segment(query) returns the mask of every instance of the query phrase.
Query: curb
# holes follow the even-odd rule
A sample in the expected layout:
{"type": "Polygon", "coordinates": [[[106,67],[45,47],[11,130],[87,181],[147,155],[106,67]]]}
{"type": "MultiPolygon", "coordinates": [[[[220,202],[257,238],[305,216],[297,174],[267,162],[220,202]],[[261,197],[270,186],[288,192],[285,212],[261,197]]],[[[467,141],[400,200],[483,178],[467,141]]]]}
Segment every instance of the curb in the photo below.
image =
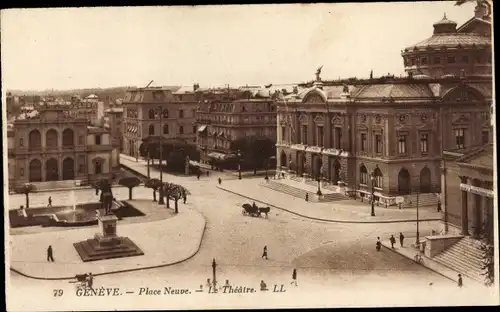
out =
{"type": "MultiPolygon", "coordinates": [[[[398,223],[415,222],[417,221],[412,219],[388,220],[369,221],[349,220],[327,219],[318,218],[305,215],[283,208],[263,201],[258,199],[243,195],[233,191],[229,190],[217,185],[217,188],[224,191],[255,201],[260,202],[264,204],[278,209],[298,216],[312,220],[319,221],[334,223],[360,224],[366,224],[389,223],[398,223]]],[[[429,218],[425,219],[419,219],[419,222],[436,221],[440,221],[442,218],[429,218]]]]}
{"type": "MultiPolygon", "coordinates": [[[[101,273],[93,274],[93,276],[99,276],[130,272],[160,268],[175,265],[186,261],[194,257],[198,253],[201,248],[206,229],[206,225],[207,221],[205,216],[199,211],[195,210],[203,219],[204,221],[203,229],[199,240],[197,249],[190,255],[184,259],[165,264],[136,268],[120,270],[101,273]]],[[[75,278],[74,276],[70,277],[52,277],[54,278],[46,277],[38,277],[29,275],[22,272],[10,266],[10,270],[24,277],[39,280],[71,280],[75,278]]]]}

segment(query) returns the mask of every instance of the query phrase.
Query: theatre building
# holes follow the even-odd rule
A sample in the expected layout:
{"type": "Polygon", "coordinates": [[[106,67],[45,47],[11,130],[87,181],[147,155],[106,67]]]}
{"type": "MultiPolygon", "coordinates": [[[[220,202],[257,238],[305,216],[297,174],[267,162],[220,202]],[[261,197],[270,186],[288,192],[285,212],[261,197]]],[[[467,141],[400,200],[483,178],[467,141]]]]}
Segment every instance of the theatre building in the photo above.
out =
{"type": "MultiPolygon", "coordinates": [[[[384,77],[364,79],[348,79],[336,81],[323,81],[318,70],[315,81],[304,85],[296,92],[282,97],[278,103],[277,138],[277,152],[278,170],[287,175],[323,180],[336,185],[339,181],[346,185],[347,190],[359,196],[370,196],[373,186],[376,200],[384,205],[395,205],[397,196],[413,197],[418,193],[423,198],[435,198],[436,205],[441,191],[441,159],[443,150],[454,151],[464,155],[482,145],[492,142],[493,131],[490,122],[490,108],[492,97],[491,21],[487,11],[476,8],[476,16],[458,28],[456,23],[445,17],[433,25],[434,30],[431,37],[401,51],[407,77],[400,78],[389,75],[384,77]]],[[[471,174],[466,185],[475,179],[487,181],[471,174]]]]}
{"type": "Polygon", "coordinates": [[[111,146],[109,130],[102,127],[88,126],[88,119],[73,117],[68,105],[47,104],[38,106],[36,110],[21,114],[8,127],[8,164],[9,184],[11,188],[17,187],[29,182],[35,184],[39,189],[50,188],[70,187],[79,184],[83,185],[102,179],[108,179],[119,172],[119,153],[111,146]]]}

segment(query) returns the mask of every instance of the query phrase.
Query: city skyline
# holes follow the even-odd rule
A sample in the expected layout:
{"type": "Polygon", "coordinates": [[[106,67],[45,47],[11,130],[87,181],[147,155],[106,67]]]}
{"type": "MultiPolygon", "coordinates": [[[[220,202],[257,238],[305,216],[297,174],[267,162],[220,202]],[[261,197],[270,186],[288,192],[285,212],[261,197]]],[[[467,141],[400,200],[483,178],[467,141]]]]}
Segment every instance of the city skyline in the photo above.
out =
{"type": "Polygon", "coordinates": [[[260,5],[244,6],[91,8],[77,9],[34,9],[2,11],[2,73],[4,89],[41,90],[54,89],[101,88],[131,85],[144,86],[154,79],[153,86],[166,85],[189,85],[196,82],[205,87],[228,85],[236,86],[275,83],[298,83],[312,80],[316,67],[323,65],[322,78],[326,80],[353,77],[368,77],[372,69],[375,77],[390,73],[398,76],[404,72],[401,49],[432,36],[432,24],[443,18],[443,14],[460,25],[473,16],[474,3],[456,7],[453,1],[437,2],[391,3],[356,3],[301,5],[260,5]],[[397,13],[412,11],[411,15],[397,13]],[[366,27],[367,23],[379,27],[366,27]]]}

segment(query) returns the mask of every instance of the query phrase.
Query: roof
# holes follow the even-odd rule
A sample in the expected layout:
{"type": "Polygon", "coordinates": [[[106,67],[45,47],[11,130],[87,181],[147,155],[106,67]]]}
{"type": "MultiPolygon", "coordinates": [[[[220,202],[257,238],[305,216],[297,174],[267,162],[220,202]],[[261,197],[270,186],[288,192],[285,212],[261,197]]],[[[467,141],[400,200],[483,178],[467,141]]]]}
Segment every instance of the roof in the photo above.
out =
{"type": "Polygon", "coordinates": [[[477,35],[469,34],[455,33],[451,34],[447,33],[448,34],[437,34],[416,44],[413,46],[406,48],[408,49],[412,49],[415,47],[419,48],[436,47],[456,47],[459,45],[463,46],[480,45],[491,45],[491,41],[489,38],[477,35]]]}
{"type": "Polygon", "coordinates": [[[482,23],[486,24],[491,25],[491,21],[486,20],[482,18],[474,17],[467,21],[461,26],[457,29],[457,32],[461,32],[468,28],[471,25],[475,23],[482,23]]]}
{"type": "Polygon", "coordinates": [[[194,91],[193,86],[181,86],[175,91],[172,92],[175,94],[181,94],[194,93],[194,91]]]}
{"type": "Polygon", "coordinates": [[[456,160],[459,164],[460,163],[468,164],[485,168],[493,169],[493,144],[489,143],[474,150],[464,155],[456,160]]]}
{"type": "Polygon", "coordinates": [[[456,25],[457,23],[453,21],[447,19],[446,15],[445,13],[443,19],[433,24],[434,26],[439,25],[456,25]]]}
{"type": "Polygon", "coordinates": [[[99,97],[97,95],[93,94],[90,95],[85,98],[88,99],[96,99],[99,97]]]}
{"type": "Polygon", "coordinates": [[[382,97],[405,98],[431,98],[435,97],[428,84],[376,84],[372,85],[366,85],[360,89],[359,93],[355,94],[355,98],[378,98],[382,97]]]}

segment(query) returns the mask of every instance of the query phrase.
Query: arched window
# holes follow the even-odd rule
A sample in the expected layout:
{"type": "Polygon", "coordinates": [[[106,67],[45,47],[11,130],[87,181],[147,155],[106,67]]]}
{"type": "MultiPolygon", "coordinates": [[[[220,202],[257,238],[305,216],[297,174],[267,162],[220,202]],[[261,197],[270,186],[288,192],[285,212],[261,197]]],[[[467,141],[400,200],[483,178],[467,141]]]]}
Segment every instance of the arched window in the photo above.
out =
{"type": "Polygon", "coordinates": [[[46,132],[46,147],[49,149],[57,149],[58,147],[58,134],[56,130],[52,129],[51,129],[46,132]]]}
{"type": "Polygon", "coordinates": [[[154,125],[149,125],[149,132],[148,130],[149,135],[154,135],[155,132],[154,125]]]}
{"type": "Polygon", "coordinates": [[[363,165],[361,165],[360,170],[360,184],[368,185],[368,172],[365,166],[363,165]]]}
{"type": "Polygon", "coordinates": [[[169,118],[169,113],[168,109],[164,109],[163,112],[163,118],[169,118]]]}
{"type": "Polygon", "coordinates": [[[377,167],[374,171],[374,187],[381,188],[383,188],[383,176],[381,170],[377,167]]]}
{"type": "Polygon", "coordinates": [[[148,113],[149,119],[155,119],[155,111],[152,109],[150,109],[148,113]]]}
{"type": "Polygon", "coordinates": [[[169,134],[169,128],[168,124],[164,124],[166,125],[163,125],[163,134],[169,134]]]}
{"type": "Polygon", "coordinates": [[[421,170],[420,175],[420,192],[423,193],[430,193],[431,191],[431,173],[429,168],[427,167],[425,167],[421,170]]]}
{"type": "MultiPolygon", "coordinates": [[[[73,130],[69,129],[65,129],[63,132],[62,139],[63,147],[69,147],[74,146],[74,134],[73,130]]],[[[83,138],[81,143],[78,144],[83,144],[83,138]]]]}
{"type": "Polygon", "coordinates": [[[40,149],[41,147],[41,134],[38,130],[34,130],[29,133],[29,148],[30,150],[35,149],[40,149]]]}

